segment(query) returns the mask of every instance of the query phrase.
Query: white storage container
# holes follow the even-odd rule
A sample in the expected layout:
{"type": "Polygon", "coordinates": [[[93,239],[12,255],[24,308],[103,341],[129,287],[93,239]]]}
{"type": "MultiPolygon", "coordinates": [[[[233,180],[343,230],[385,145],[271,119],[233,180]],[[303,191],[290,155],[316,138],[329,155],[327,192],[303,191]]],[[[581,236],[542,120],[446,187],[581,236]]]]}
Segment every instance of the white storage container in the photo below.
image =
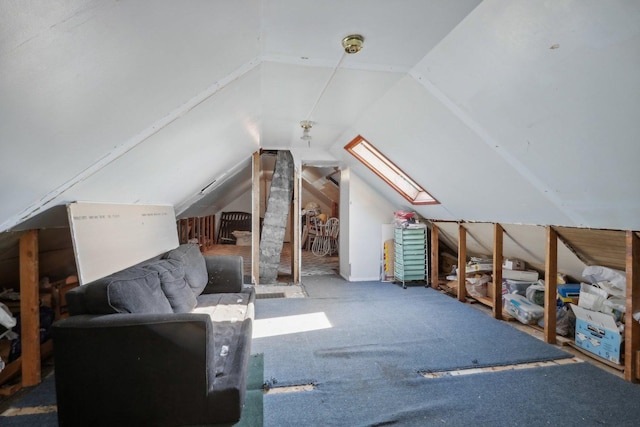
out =
{"type": "Polygon", "coordinates": [[[519,321],[524,324],[535,324],[538,320],[544,316],[544,308],[530,301],[524,296],[516,294],[503,294],[504,310],[515,317],[519,321]]]}

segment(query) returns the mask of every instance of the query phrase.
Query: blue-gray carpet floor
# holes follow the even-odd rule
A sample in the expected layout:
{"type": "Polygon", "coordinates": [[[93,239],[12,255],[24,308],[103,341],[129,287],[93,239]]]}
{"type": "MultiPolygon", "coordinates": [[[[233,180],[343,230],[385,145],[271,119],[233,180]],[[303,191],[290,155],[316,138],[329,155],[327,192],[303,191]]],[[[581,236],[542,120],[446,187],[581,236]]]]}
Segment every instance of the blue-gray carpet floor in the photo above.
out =
{"type": "MultiPolygon", "coordinates": [[[[248,388],[247,407],[240,425],[253,427],[346,426],[635,426],[640,424],[640,385],[631,384],[588,363],[578,363],[426,379],[421,373],[445,370],[499,366],[536,361],[561,360],[572,356],[476,309],[431,289],[420,286],[404,288],[395,284],[378,282],[349,283],[334,275],[306,277],[303,281],[308,298],[257,299],[252,350],[252,362],[258,366],[248,388]],[[312,390],[285,387],[313,384],[312,390]],[[262,379],[271,392],[262,395],[262,379]]],[[[49,407],[46,413],[0,417],[1,426],[56,426],[54,376],[50,376],[11,405],[15,408],[49,407]]]]}
{"type": "Polygon", "coordinates": [[[422,372],[505,365],[567,358],[572,356],[476,309],[432,289],[419,286],[403,289],[397,285],[379,282],[349,283],[335,276],[316,276],[302,279],[309,298],[258,300],[256,304],[256,329],[262,336],[255,335],[251,351],[264,354],[265,383],[275,388],[313,383],[315,390],[268,394],[264,398],[264,426],[329,426],[444,425],[531,426],[640,425],[640,386],[628,383],[587,363],[429,379],[422,377],[422,372]],[[290,324],[291,333],[281,325],[272,335],[262,332],[262,326],[278,319],[290,324]],[[318,318],[327,322],[318,324],[318,318]]]}

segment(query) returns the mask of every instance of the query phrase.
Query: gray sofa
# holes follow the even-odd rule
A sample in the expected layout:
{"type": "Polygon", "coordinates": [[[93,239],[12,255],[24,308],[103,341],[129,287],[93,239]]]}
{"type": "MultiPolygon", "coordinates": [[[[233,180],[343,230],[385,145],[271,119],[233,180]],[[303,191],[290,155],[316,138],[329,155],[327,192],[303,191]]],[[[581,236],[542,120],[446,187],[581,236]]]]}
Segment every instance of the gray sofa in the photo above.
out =
{"type": "Polygon", "coordinates": [[[55,322],[52,329],[53,335],[56,389],[59,426],[171,426],[204,425],[235,422],[240,418],[244,400],[250,353],[255,294],[253,287],[243,285],[242,257],[229,256],[203,257],[196,245],[183,245],[161,256],[78,288],[66,293],[71,317],[55,322]]]}

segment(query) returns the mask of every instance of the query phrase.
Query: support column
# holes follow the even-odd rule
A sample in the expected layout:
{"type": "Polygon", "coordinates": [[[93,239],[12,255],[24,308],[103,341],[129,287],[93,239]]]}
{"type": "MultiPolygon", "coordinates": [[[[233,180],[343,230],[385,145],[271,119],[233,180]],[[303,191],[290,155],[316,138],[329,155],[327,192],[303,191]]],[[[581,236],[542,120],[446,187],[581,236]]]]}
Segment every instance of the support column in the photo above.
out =
{"type": "Polygon", "coordinates": [[[252,226],[251,275],[255,285],[259,284],[259,258],[260,252],[259,248],[260,240],[260,202],[261,194],[260,175],[261,169],[260,152],[254,152],[252,160],[252,226]]]}
{"type": "Polygon", "coordinates": [[[301,283],[301,237],[302,233],[301,228],[301,179],[299,171],[295,170],[294,174],[293,197],[293,214],[291,215],[293,220],[292,231],[291,253],[292,265],[292,283],[301,283]]]}
{"type": "Polygon", "coordinates": [[[277,283],[277,276],[288,218],[293,196],[294,169],[293,158],[289,151],[279,150],[277,154],[273,177],[270,188],[269,195],[260,242],[260,256],[259,269],[260,283],[265,284],[272,284],[277,283]]]}
{"type": "Polygon", "coordinates": [[[500,224],[494,224],[493,262],[493,281],[491,285],[493,288],[492,304],[493,310],[493,318],[501,320],[502,318],[502,271],[503,249],[503,238],[504,230],[500,224]]]}
{"type": "Polygon", "coordinates": [[[38,246],[38,230],[30,230],[22,235],[19,242],[20,282],[20,302],[21,330],[20,334],[22,353],[21,351],[22,369],[22,385],[26,387],[36,385],[41,382],[40,342],[39,301],[39,269],[38,246]]]}
{"type": "Polygon", "coordinates": [[[466,302],[466,248],[466,230],[462,224],[459,224],[458,264],[458,270],[457,274],[458,280],[458,284],[457,299],[462,302],[466,302]]]}
{"type": "Polygon", "coordinates": [[[633,382],[638,382],[640,373],[638,365],[639,361],[638,353],[640,350],[640,324],[632,318],[632,314],[640,309],[640,240],[635,231],[626,231],[626,311],[625,334],[625,367],[624,374],[625,380],[633,382]]]}
{"type": "Polygon", "coordinates": [[[431,223],[431,239],[430,244],[431,248],[430,250],[431,262],[430,260],[431,267],[430,278],[431,282],[430,284],[432,288],[437,289],[439,286],[439,230],[437,226],[431,223]]]}
{"type": "Polygon", "coordinates": [[[547,241],[545,269],[544,328],[544,336],[545,342],[552,344],[556,344],[556,315],[557,305],[556,303],[557,297],[557,232],[551,226],[547,226],[547,241]]]}

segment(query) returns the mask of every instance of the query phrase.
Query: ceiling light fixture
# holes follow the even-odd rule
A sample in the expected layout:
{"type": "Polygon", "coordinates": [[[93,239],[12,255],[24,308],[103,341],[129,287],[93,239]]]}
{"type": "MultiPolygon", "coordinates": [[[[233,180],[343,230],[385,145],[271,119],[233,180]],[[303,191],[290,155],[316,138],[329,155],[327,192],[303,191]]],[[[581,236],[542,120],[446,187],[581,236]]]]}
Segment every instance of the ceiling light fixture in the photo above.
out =
{"type": "Polygon", "coordinates": [[[345,37],[342,41],[342,45],[345,49],[345,53],[349,54],[353,54],[357,53],[361,50],[364,41],[364,37],[358,34],[353,34],[355,35],[350,35],[345,37]]]}
{"type": "Polygon", "coordinates": [[[314,122],[306,120],[300,122],[300,126],[301,126],[303,130],[303,134],[300,139],[307,141],[310,147],[310,142],[312,138],[310,134],[310,131],[314,123],[314,122]]]}
{"type": "Polygon", "coordinates": [[[319,102],[332,81],[335,75],[346,55],[358,53],[363,48],[364,36],[357,34],[353,34],[343,38],[342,44],[344,51],[326,83],[319,95],[307,117],[307,119],[300,122],[303,132],[301,139],[308,141],[309,146],[310,148],[310,143],[311,137],[309,133],[312,127],[316,123],[311,121],[311,118],[319,102]]]}

